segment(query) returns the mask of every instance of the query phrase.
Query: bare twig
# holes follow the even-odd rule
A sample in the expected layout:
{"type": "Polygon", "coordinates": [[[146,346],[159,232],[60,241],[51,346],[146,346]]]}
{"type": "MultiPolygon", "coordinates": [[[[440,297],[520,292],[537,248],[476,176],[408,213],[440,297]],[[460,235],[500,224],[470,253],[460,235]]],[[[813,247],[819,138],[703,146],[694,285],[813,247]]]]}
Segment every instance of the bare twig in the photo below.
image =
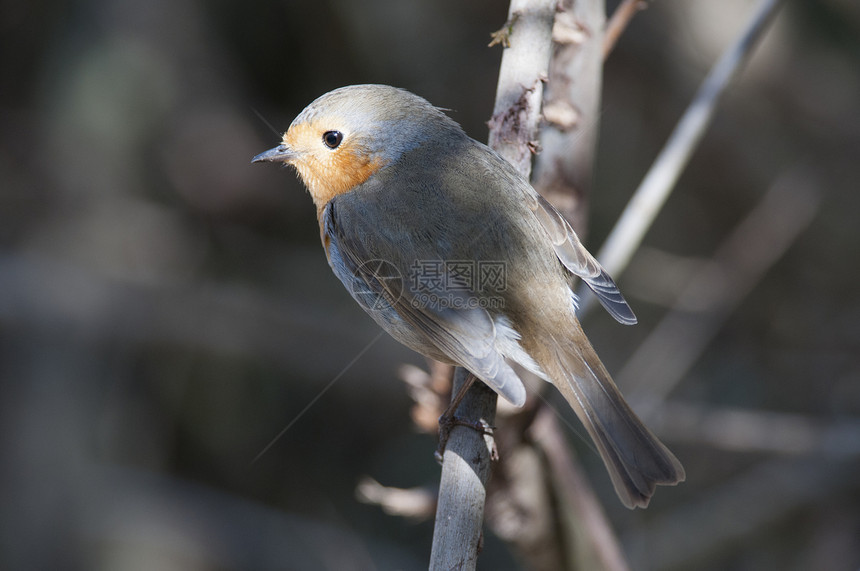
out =
{"type": "Polygon", "coordinates": [[[662,404],[660,418],[650,424],[656,431],[669,437],[674,441],[735,452],[752,452],[793,455],[801,454],[827,456],[839,459],[854,456],[860,457],[860,419],[850,417],[834,420],[805,414],[726,407],[717,408],[689,402],[670,400],[662,404]]]}
{"type": "MultiPolygon", "coordinates": [[[[598,258],[609,273],[617,279],[626,267],[631,257],[666,200],[713,117],[719,98],[748,57],[768,26],[781,2],[777,0],[761,0],[754,12],[748,24],[733,45],[729,47],[712,69],[664,147],[627,206],[599,253],[598,258]]],[[[581,314],[585,314],[595,300],[580,287],[582,303],[581,314]]]]}
{"type": "Polygon", "coordinates": [[[384,512],[390,515],[399,516],[419,521],[429,519],[434,513],[436,505],[436,496],[433,490],[422,487],[406,489],[384,486],[374,479],[366,476],[358,484],[356,488],[356,496],[359,501],[380,506],[384,512]]]}
{"type": "Polygon", "coordinates": [[[556,0],[511,0],[508,22],[513,22],[508,36],[509,46],[503,53],[493,115],[490,121],[489,145],[507,159],[528,179],[531,172],[532,151],[537,140],[543,90],[543,84],[547,77],[552,45],[551,36],[556,4],[556,0]]]}
{"type": "MultiPolygon", "coordinates": [[[[527,410],[516,417],[504,417],[499,423],[498,439],[502,460],[492,486],[488,510],[488,521],[496,533],[511,544],[527,568],[537,570],[572,569],[626,569],[627,565],[616,538],[588,481],[582,474],[559,426],[554,411],[544,404],[538,405],[534,424],[527,410]]],[[[598,128],[599,108],[602,86],[602,52],[605,11],[603,0],[574,1],[559,1],[553,29],[553,38],[556,44],[550,66],[543,107],[544,125],[540,133],[541,153],[537,155],[533,177],[535,188],[568,218],[581,235],[585,232],[587,205],[590,192],[598,128]]]]}
{"type": "Polygon", "coordinates": [[[566,535],[571,538],[568,549],[568,566],[577,569],[599,569],[605,571],[625,571],[629,568],[625,560],[619,543],[589,483],[576,461],[572,450],[564,438],[555,413],[548,407],[542,407],[532,427],[533,439],[543,451],[548,463],[550,479],[555,483],[554,489],[563,497],[560,502],[564,511],[562,515],[569,530],[566,535]]]}
{"type": "Polygon", "coordinates": [[[492,47],[496,45],[500,45],[505,48],[511,48],[510,39],[514,25],[519,17],[519,12],[512,12],[509,18],[499,30],[491,33],[491,41],[489,42],[487,47],[492,47]]]}
{"type": "Polygon", "coordinates": [[[606,60],[614,48],[619,38],[629,24],[635,14],[647,7],[647,0],[624,0],[616,9],[609,21],[606,27],[603,44],[603,59],[606,60]]]}
{"type": "MultiPolygon", "coordinates": [[[[556,0],[512,0],[508,17],[509,27],[506,39],[510,46],[503,53],[493,117],[490,121],[490,145],[512,163],[528,179],[531,169],[531,156],[537,136],[543,88],[551,53],[552,29],[556,0]]],[[[443,465],[430,565],[431,569],[451,569],[466,570],[475,568],[483,521],[486,482],[489,476],[489,452],[487,444],[474,430],[456,426],[451,432],[443,458],[443,465]]],[[[497,395],[480,383],[474,383],[456,414],[468,421],[485,420],[492,423],[494,419],[483,416],[491,411],[494,416],[497,395]]],[[[455,378],[464,378],[465,371],[458,367],[455,378]]]]}
{"type": "Polygon", "coordinates": [[[634,537],[624,538],[627,550],[642,569],[689,569],[697,567],[710,558],[725,553],[726,547],[768,531],[772,532],[792,514],[806,506],[820,506],[828,498],[839,498],[844,501],[855,493],[860,462],[857,456],[847,456],[810,461],[807,457],[791,456],[763,462],[711,489],[665,515],[660,515],[638,530],[634,537]]]}
{"type": "MultiPolygon", "coordinates": [[[[475,568],[482,539],[483,514],[486,495],[486,483],[490,476],[492,438],[466,426],[453,426],[444,453],[430,563],[430,570],[466,570],[475,568]]],[[[473,384],[466,397],[456,411],[458,418],[479,421],[491,426],[495,421],[496,394],[484,384],[478,382],[473,384]]],[[[471,374],[459,366],[455,372],[454,395],[471,374]]]]}
{"type": "Polygon", "coordinates": [[[450,402],[454,367],[428,358],[429,372],[413,365],[405,364],[400,367],[399,376],[407,385],[411,397],[414,402],[411,412],[411,416],[414,423],[421,432],[434,435],[438,434],[439,428],[439,419],[446,407],[446,403],[450,402]]]}
{"type": "Polygon", "coordinates": [[[638,402],[637,410],[644,415],[658,405],[682,378],[716,333],[729,314],[808,225],[817,209],[819,193],[808,175],[791,172],[779,179],[756,207],[719,248],[713,259],[698,272],[679,296],[679,307],[705,307],[696,315],[682,309],[672,310],[641,345],[616,377],[632,403],[638,402]]]}
{"type": "Polygon", "coordinates": [[[541,132],[540,142],[543,150],[535,163],[535,188],[566,216],[582,238],[586,232],[587,199],[590,193],[599,122],[599,108],[602,89],[602,33],[605,17],[604,0],[579,1],[565,0],[560,2],[554,30],[555,37],[568,40],[557,44],[551,63],[544,104],[545,125],[541,132]]]}

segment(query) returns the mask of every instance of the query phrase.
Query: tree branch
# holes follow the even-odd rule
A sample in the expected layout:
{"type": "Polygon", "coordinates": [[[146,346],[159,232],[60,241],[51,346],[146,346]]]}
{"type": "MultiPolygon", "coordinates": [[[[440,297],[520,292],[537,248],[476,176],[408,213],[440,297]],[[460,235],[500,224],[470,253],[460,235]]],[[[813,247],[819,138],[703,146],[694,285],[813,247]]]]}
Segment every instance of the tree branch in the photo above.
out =
{"type": "MultiPolygon", "coordinates": [[[[482,541],[483,514],[486,495],[485,487],[490,475],[493,442],[492,437],[467,426],[453,426],[444,454],[430,562],[430,570],[467,570],[475,568],[482,541]]],[[[495,420],[496,394],[483,383],[474,382],[456,412],[456,416],[462,420],[482,421],[491,427],[495,420]]],[[[455,373],[453,392],[455,395],[471,372],[458,366],[455,373]]]]}
{"type": "Polygon", "coordinates": [[[617,377],[619,384],[627,390],[629,399],[644,416],[653,411],[680,381],[708,344],[725,320],[767,271],[807,227],[817,210],[821,194],[815,181],[807,172],[792,171],[778,179],[758,204],[726,239],[709,262],[696,273],[678,296],[676,307],[669,312],[634,353],[617,377]],[[689,307],[702,308],[696,313],[690,313],[689,307]]]}
{"type": "MultiPolygon", "coordinates": [[[[597,256],[604,268],[616,279],[620,276],[674,187],[677,180],[710,123],[720,97],[746,60],[772,20],[781,0],[761,0],[750,19],[747,27],[713,67],[659,155],[637,190],[597,256]]],[[[579,292],[582,303],[580,314],[584,315],[594,305],[594,298],[581,287],[579,292]]]]}
{"type": "MultiPolygon", "coordinates": [[[[528,568],[533,570],[580,569],[620,570],[627,569],[619,544],[588,481],[582,473],[556,419],[556,412],[543,403],[537,403],[537,411],[526,410],[514,417],[502,417],[497,435],[500,452],[499,478],[493,480],[488,508],[488,520],[498,535],[510,543],[528,568]]],[[[598,130],[602,80],[602,55],[605,8],[603,0],[559,1],[553,28],[554,47],[544,99],[543,113],[544,123],[540,133],[541,151],[535,160],[534,187],[568,218],[582,236],[585,230],[598,130]]]]}
{"type": "Polygon", "coordinates": [[[545,125],[541,132],[541,153],[536,161],[534,183],[537,190],[565,215],[581,237],[586,234],[587,202],[590,193],[599,122],[599,111],[602,88],[602,50],[605,9],[603,0],[579,1],[563,0],[559,5],[553,32],[556,44],[551,64],[544,104],[545,125]]]}
{"type": "MultiPolygon", "coordinates": [[[[512,163],[528,179],[531,169],[531,159],[537,137],[543,89],[551,53],[552,29],[556,0],[511,0],[505,33],[504,48],[493,115],[490,121],[489,144],[512,163]]],[[[483,521],[486,483],[489,477],[488,445],[474,430],[456,426],[451,432],[444,455],[430,566],[430,570],[443,569],[469,570],[475,568],[483,521]]],[[[486,420],[492,424],[494,418],[483,416],[494,412],[497,395],[481,383],[474,383],[458,410],[457,415],[467,421],[486,420]]],[[[463,379],[466,372],[458,367],[454,379],[463,379]]]]}
{"type": "Polygon", "coordinates": [[[606,60],[614,48],[619,38],[629,24],[635,14],[647,7],[647,0],[624,0],[615,10],[606,27],[603,45],[603,59],[606,60]]]}
{"type": "Polygon", "coordinates": [[[552,50],[552,30],[557,0],[511,0],[507,24],[511,30],[507,38],[509,45],[503,53],[493,115],[489,121],[489,145],[512,163],[527,180],[531,173],[532,154],[536,148],[544,86],[548,73],[548,68],[552,50]]]}

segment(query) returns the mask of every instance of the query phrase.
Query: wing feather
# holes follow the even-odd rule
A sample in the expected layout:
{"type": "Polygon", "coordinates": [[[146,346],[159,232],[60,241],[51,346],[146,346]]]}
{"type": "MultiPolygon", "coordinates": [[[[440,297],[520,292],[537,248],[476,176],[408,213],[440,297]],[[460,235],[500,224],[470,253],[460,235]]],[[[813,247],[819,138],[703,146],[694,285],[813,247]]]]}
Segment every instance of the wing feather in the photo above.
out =
{"type": "Polygon", "coordinates": [[[530,207],[548,234],[558,258],[569,271],[582,279],[597,296],[604,308],[619,322],[625,324],[636,324],[637,319],[613,280],[605,270],[583,245],[568,222],[549,202],[533,190],[530,194],[530,207]]]}
{"type": "MultiPolygon", "coordinates": [[[[337,197],[327,205],[323,214],[324,235],[329,238],[329,261],[335,273],[366,312],[397,340],[425,355],[433,356],[433,352],[439,352],[467,369],[498,393],[516,406],[522,406],[525,401],[525,387],[498,349],[496,326],[488,311],[471,302],[469,292],[444,290],[425,283],[419,292],[415,290],[401,265],[391,261],[381,260],[365,246],[374,228],[362,228],[363,235],[359,236],[354,233],[357,229],[338,224],[336,213],[337,197]],[[446,303],[437,303],[443,298],[446,303]]],[[[385,240],[381,234],[372,235],[372,240],[385,240]]]]}

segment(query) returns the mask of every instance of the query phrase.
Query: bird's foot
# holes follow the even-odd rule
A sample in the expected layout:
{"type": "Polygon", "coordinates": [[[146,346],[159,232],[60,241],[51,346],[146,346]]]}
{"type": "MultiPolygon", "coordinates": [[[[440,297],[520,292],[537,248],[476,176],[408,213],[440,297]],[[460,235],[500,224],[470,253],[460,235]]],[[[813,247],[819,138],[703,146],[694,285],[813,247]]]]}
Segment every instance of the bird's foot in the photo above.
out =
{"type": "Polygon", "coordinates": [[[456,426],[463,426],[471,428],[483,436],[489,436],[492,442],[491,449],[491,460],[498,460],[498,454],[493,437],[495,427],[491,425],[483,419],[475,421],[464,419],[452,415],[444,414],[439,419],[439,444],[434,455],[437,461],[442,464],[444,452],[451,434],[451,430],[456,426]]]}

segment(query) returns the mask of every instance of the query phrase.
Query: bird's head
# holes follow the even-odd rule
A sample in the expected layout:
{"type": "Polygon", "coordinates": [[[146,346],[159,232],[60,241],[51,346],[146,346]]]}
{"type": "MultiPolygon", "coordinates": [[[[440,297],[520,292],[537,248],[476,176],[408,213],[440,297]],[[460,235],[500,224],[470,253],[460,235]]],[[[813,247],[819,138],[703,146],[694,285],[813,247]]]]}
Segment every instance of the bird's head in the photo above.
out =
{"type": "Polygon", "coordinates": [[[381,169],[393,164],[404,153],[414,149],[430,139],[451,131],[462,132],[457,124],[424,99],[404,90],[384,85],[355,85],[334,90],[316,99],[297,116],[284,135],[281,145],[254,157],[253,162],[282,162],[294,166],[308,189],[319,211],[334,197],[357,187],[381,169]]]}

